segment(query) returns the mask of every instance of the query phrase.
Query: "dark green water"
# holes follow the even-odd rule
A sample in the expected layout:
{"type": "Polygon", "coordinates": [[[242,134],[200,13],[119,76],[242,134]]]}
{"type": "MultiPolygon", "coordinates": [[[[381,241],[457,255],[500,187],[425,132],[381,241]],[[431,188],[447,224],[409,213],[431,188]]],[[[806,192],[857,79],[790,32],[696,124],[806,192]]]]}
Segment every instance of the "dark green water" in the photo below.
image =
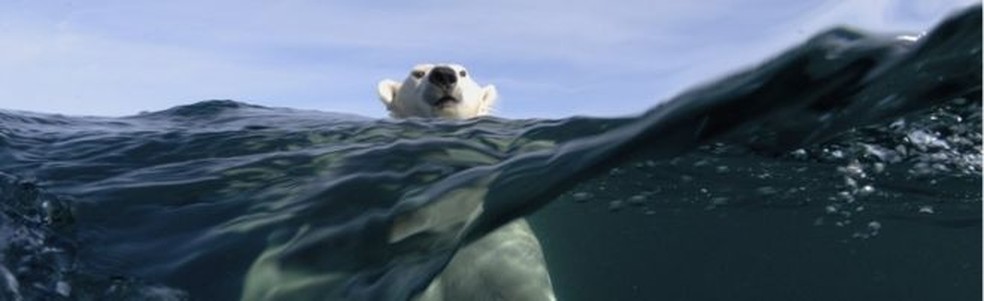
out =
{"type": "Polygon", "coordinates": [[[917,41],[840,29],[828,31],[757,67],[691,90],[637,116],[615,119],[510,120],[489,118],[460,122],[426,120],[377,120],[339,114],[255,106],[231,101],[210,101],[123,118],[77,117],[0,110],[0,300],[236,300],[266,289],[317,280],[320,286],[310,299],[403,300],[424,288],[458,247],[517,217],[528,216],[544,248],[558,298],[566,300],[981,300],[981,17],[979,6],[954,17],[917,41]],[[414,235],[409,243],[389,243],[388,233],[396,217],[430,204],[453,201],[449,194],[485,190],[482,214],[468,224],[414,235]]]}

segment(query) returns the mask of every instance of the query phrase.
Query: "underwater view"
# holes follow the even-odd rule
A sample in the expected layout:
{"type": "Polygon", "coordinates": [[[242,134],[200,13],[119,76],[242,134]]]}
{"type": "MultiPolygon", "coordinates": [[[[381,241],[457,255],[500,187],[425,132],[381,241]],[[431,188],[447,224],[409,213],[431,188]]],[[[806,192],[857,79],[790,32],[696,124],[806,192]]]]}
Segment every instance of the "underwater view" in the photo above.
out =
{"type": "Polygon", "coordinates": [[[379,119],[339,113],[261,106],[233,100],[211,100],[125,117],[83,117],[0,109],[0,300],[414,300],[446,266],[458,250],[518,218],[526,218],[542,245],[556,300],[982,300],[982,52],[981,7],[975,6],[953,15],[922,35],[881,34],[841,28],[827,30],[753,67],[688,90],[637,115],[618,118],[509,119],[486,117],[467,120],[379,119]],[[439,221],[399,231],[409,216],[439,221]],[[478,202],[461,210],[443,210],[470,201],[478,202]]]}

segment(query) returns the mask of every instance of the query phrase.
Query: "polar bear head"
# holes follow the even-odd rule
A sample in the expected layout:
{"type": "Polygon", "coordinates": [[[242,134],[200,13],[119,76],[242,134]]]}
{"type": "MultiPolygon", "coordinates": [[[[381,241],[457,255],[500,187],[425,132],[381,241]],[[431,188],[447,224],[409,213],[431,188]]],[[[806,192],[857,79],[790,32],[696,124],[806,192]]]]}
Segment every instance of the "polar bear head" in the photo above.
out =
{"type": "Polygon", "coordinates": [[[381,100],[390,112],[391,116],[396,118],[417,117],[440,117],[458,119],[465,119],[489,114],[497,97],[497,92],[494,86],[490,85],[482,87],[474,81],[469,73],[463,66],[455,64],[422,64],[414,67],[406,79],[401,83],[389,79],[381,81],[378,85],[378,92],[381,100]]]}

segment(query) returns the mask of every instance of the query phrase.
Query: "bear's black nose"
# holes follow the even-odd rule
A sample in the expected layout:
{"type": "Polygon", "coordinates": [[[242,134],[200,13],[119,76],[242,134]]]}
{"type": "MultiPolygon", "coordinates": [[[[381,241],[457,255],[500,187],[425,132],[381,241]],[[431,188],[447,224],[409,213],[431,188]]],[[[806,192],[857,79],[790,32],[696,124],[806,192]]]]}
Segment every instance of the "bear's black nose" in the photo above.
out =
{"type": "Polygon", "coordinates": [[[436,86],[443,88],[448,88],[456,84],[457,80],[457,76],[455,71],[448,67],[440,66],[432,69],[429,75],[428,81],[436,86]]]}

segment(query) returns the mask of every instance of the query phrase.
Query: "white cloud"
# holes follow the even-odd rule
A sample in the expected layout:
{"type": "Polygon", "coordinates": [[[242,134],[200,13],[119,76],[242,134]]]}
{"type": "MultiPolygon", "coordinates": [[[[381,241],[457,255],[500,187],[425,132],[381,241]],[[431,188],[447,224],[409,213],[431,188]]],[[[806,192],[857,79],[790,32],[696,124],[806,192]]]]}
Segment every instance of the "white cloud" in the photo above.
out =
{"type": "Polygon", "coordinates": [[[471,66],[479,80],[497,84],[505,100],[500,111],[510,117],[559,116],[574,114],[621,114],[638,111],[682,89],[757,62],[833,24],[848,23],[879,30],[927,28],[949,10],[978,1],[847,1],[717,0],[681,3],[646,1],[503,1],[488,3],[429,0],[375,4],[314,1],[247,2],[235,1],[167,1],[113,3],[96,1],[73,5],[31,1],[0,5],[0,108],[79,114],[124,115],[212,98],[251,100],[261,104],[339,111],[380,117],[385,116],[371,89],[380,78],[403,76],[409,66],[422,61],[457,61],[471,66]]]}

